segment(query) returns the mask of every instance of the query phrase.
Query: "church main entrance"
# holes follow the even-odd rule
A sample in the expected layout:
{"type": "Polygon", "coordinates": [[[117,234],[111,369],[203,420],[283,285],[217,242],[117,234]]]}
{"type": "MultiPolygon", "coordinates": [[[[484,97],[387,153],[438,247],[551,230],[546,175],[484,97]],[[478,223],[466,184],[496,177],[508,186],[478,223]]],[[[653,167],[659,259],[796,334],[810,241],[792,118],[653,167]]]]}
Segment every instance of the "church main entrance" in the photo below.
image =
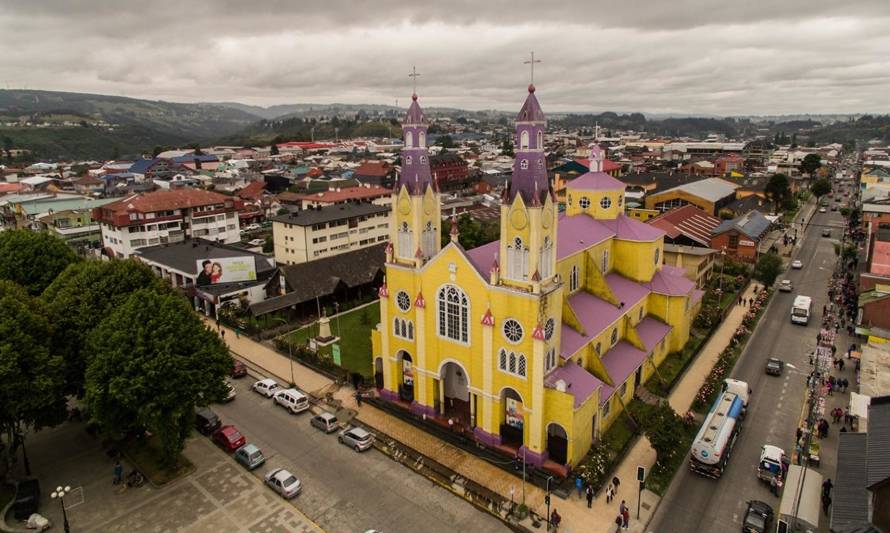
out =
{"type": "Polygon", "coordinates": [[[503,389],[501,393],[502,416],[500,427],[501,444],[506,446],[518,448],[524,444],[524,430],[525,416],[522,399],[518,392],[513,389],[508,387],[503,389]]]}
{"type": "Polygon", "coordinates": [[[563,427],[555,423],[550,423],[547,429],[547,450],[550,460],[560,464],[567,464],[567,446],[568,444],[566,432],[563,427]]]}
{"type": "Polygon", "coordinates": [[[468,376],[462,366],[457,363],[449,361],[442,365],[439,372],[439,385],[438,398],[441,403],[438,407],[438,411],[447,419],[452,419],[457,429],[466,429],[471,427],[471,416],[469,384],[468,376]]]}
{"type": "Polygon", "coordinates": [[[398,387],[399,399],[405,402],[412,402],[414,399],[414,380],[413,361],[411,355],[404,351],[399,351],[397,360],[399,371],[399,380],[398,387]]]}

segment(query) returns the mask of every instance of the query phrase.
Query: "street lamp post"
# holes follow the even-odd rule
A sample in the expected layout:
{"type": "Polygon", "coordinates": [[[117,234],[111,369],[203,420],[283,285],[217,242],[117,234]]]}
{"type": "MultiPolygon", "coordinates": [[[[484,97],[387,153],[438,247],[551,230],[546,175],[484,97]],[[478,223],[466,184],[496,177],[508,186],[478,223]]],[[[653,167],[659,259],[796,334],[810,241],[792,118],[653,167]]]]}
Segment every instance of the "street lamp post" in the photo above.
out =
{"type": "MultiPolygon", "coordinates": [[[[291,376],[290,377],[291,385],[294,386],[295,384],[293,362],[292,349],[292,345],[289,339],[286,341],[288,348],[289,362],[290,368],[290,372],[291,376]]],[[[288,325],[287,321],[284,319],[276,316],[275,320],[281,321],[283,324],[288,325]]]]}
{"type": "Polygon", "coordinates": [[[58,486],[55,491],[51,493],[51,499],[59,499],[61,505],[63,516],[63,521],[64,529],[65,533],[70,533],[70,528],[64,503],[64,496],[71,491],[71,487],[66,485],[67,486],[58,486]]]}
{"type": "Polygon", "coordinates": [[[726,252],[726,248],[724,245],[721,250],[721,267],[719,285],[720,300],[722,300],[723,289],[722,291],[724,269],[726,252]]]}

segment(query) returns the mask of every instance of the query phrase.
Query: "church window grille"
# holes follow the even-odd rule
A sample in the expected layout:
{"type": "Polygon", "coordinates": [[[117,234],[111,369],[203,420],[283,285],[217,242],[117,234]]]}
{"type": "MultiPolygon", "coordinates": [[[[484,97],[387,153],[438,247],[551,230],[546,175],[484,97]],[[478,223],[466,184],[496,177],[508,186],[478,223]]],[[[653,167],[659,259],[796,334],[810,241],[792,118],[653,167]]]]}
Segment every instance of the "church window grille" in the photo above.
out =
{"type": "Polygon", "coordinates": [[[579,206],[583,209],[588,209],[590,206],[590,200],[587,196],[582,196],[579,202],[579,206]]]}
{"type": "Polygon", "coordinates": [[[468,342],[469,334],[469,301],[465,293],[453,285],[445,285],[438,291],[438,316],[439,320],[438,331],[440,336],[463,343],[468,342]]]}

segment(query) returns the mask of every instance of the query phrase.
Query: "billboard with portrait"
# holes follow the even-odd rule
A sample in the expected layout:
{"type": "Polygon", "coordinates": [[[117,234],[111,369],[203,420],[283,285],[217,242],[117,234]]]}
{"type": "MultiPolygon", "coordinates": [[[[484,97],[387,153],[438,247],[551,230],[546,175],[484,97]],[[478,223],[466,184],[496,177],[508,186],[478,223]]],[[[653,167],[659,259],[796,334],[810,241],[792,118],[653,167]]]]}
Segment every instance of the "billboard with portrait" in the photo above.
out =
{"type": "Polygon", "coordinates": [[[524,421],[522,401],[507,397],[506,400],[505,423],[510,426],[517,429],[522,430],[524,421]]]}
{"type": "Polygon", "coordinates": [[[206,258],[197,260],[197,271],[196,286],[203,286],[221,283],[257,280],[255,260],[255,256],[241,256],[239,257],[206,258]]]}

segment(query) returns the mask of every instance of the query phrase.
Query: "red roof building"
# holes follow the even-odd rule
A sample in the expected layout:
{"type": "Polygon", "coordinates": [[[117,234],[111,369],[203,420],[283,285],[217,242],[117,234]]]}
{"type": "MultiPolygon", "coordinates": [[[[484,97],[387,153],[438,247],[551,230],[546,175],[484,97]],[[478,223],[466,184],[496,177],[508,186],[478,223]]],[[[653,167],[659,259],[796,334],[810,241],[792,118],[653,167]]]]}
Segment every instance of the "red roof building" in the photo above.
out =
{"type": "Polygon", "coordinates": [[[721,224],[721,220],[691,204],[673,209],[647,221],[647,223],[660,229],[665,232],[665,243],[693,246],[708,247],[711,239],[712,231],[721,224]]]}
{"type": "Polygon", "coordinates": [[[148,246],[182,241],[186,238],[199,237],[226,243],[240,242],[239,224],[237,212],[242,205],[242,200],[209,191],[186,188],[131,195],[120,200],[94,209],[92,219],[101,224],[103,244],[108,255],[121,258],[129,257],[137,249],[148,246]]]}
{"type": "Polygon", "coordinates": [[[335,188],[320,192],[303,194],[287,193],[280,193],[279,198],[283,203],[296,204],[300,205],[302,209],[359,201],[366,201],[380,205],[389,205],[391,201],[392,189],[371,185],[362,185],[353,187],[335,188]],[[286,197],[281,198],[282,194],[286,197]]]}
{"type": "Polygon", "coordinates": [[[395,174],[395,167],[384,161],[364,161],[354,172],[354,178],[364,184],[369,184],[384,187],[392,187],[395,174]]]}

